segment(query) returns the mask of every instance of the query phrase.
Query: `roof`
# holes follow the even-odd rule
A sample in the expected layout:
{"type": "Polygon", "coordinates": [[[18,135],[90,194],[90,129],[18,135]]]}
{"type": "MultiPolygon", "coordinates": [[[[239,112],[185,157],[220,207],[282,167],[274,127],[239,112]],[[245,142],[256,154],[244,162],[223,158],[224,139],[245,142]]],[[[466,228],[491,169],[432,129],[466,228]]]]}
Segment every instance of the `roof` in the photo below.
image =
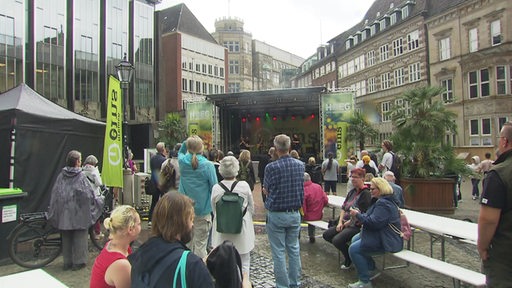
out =
{"type": "Polygon", "coordinates": [[[317,113],[319,110],[319,102],[320,94],[326,91],[324,87],[308,87],[306,88],[293,88],[243,92],[222,94],[207,95],[207,99],[212,100],[216,106],[225,109],[243,114],[262,115],[266,113],[277,115],[304,115],[312,113],[317,113]]]}
{"type": "Polygon", "coordinates": [[[218,44],[211,34],[209,33],[195,16],[189,9],[185,4],[182,3],[163,10],[157,11],[158,19],[159,23],[161,23],[161,34],[171,33],[176,31],[196,37],[215,44],[218,44]]]}
{"type": "Polygon", "coordinates": [[[50,119],[71,120],[71,119],[93,124],[105,125],[105,123],[88,118],[68,110],[40,95],[23,82],[22,84],[0,95],[0,111],[15,110],[22,111],[29,114],[50,119]]]}

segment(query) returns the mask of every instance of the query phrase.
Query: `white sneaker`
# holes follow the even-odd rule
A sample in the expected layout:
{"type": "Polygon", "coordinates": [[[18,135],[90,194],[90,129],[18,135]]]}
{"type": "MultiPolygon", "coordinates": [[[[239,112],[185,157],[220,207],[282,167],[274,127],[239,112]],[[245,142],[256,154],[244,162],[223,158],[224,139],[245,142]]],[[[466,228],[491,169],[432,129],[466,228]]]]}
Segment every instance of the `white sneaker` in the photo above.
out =
{"type": "Polygon", "coordinates": [[[348,285],[348,288],[371,288],[373,287],[371,282],[363,283],[365,282],[359,281],[348,285]]]}
{"type": "Polygon", "coordinates": [[[340,268],[342,270],[346,270],[351,269],[352,265],[347,266],[344,264],[342,264],[340,268]]]}

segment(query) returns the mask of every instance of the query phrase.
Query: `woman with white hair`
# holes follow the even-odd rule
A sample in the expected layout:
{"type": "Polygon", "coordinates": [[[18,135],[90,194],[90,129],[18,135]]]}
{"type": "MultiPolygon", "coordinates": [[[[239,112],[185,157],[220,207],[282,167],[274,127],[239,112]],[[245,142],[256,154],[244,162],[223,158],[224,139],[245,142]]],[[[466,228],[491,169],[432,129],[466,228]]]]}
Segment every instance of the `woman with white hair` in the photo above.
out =
{"type": "MultiPolygon", "coordinates": [[[[232,186],[235,185],[231,192],[237,193],[243,200],[243,208],[246,212],[243,218],[241,233],[237,234],[217,233],[217,228],[216,221],[214,220],[212,232],[212,245],[215,247],[223,243],[226,239],[233,242],[241,257],[242,271],[247,278],[249,276],[250,264],[250,251],[254,248],[255,236],[253,223],[254,203],[252,193],[248,183],[244,181],[236,182],[236,177],[240,168],[239,162],[234,156],[225,156],[220,162],[219,173],[225,178],[221,182],[224,186],[231,190],[232,186]]],[[[224,196],[225,191],[218,183],[213,187],[211,199],[212,207],[215,219],[217,218],[216,203],[224,196]]]]}

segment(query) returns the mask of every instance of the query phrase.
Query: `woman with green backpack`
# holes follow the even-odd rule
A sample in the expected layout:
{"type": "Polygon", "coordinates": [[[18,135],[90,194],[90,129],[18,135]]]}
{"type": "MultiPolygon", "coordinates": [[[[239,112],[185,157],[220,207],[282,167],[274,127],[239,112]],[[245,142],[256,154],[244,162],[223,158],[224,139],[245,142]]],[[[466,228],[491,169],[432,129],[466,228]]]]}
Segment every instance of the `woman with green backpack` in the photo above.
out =
{"type": "Polygon", "coordinates": [[[240,165],[238,160],[232,156],[226,156],[220,162],[219,173],[225,178],[214,186],[212,190],[211,202],[214,215],[212,234],[212,246],[215,247],[221,244],[226,240],[232,241],[241,257],[242,271],[245,277],[249,278],[250,262],[250,252],[254,248],[255,236],[253,221],[254,206],[253,195],[247,182],[243,181],[236,181],[235,177],[239,174],[240,165]]]}

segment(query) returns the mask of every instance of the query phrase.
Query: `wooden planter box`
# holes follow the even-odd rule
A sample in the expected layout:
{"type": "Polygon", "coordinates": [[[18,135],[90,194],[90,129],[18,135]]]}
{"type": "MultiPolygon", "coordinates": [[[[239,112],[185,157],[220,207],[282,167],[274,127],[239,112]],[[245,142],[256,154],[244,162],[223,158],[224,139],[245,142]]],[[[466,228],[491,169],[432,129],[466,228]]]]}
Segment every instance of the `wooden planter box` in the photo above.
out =
{"type": "Polygon", "coordinates": [[[454,194],[456,182],[454,179],[446,178],[435,179],[417,178],[402,178],[400,181],[403,189],[405,202],[405,208],[420,211],[431,211],[449,214],[453,214],[455,209],[454,202],[454,194]]]}

